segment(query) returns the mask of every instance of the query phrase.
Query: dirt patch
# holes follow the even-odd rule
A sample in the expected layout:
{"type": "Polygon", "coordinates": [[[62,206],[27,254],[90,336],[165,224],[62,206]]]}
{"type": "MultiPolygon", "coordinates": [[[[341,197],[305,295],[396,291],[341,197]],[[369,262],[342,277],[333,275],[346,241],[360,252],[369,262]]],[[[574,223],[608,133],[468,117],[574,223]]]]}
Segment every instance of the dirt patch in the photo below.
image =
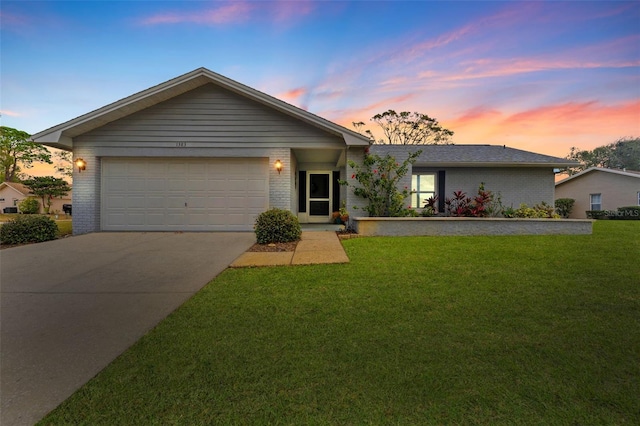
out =
{"type": "Polygon", "coordinates": [[[296,241],[294,242],[282,243],[260,244],[255,244],[247,251],[250,252],[294,252],[298,242],[296,241]]]}

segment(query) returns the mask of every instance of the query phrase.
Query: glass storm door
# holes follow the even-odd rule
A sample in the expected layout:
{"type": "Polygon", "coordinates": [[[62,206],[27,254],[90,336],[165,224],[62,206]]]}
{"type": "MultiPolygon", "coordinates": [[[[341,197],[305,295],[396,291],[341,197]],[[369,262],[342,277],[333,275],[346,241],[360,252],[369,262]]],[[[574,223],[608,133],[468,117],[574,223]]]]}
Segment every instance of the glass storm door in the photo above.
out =
{"type": "Polygon", "coordinates": [[[332,189],[331,172],[308,172],[307,184],[308,202],[308,214],[309,222],[329,222],[331,218],[331,212],[332,198],[331,200],[332,189]]]}

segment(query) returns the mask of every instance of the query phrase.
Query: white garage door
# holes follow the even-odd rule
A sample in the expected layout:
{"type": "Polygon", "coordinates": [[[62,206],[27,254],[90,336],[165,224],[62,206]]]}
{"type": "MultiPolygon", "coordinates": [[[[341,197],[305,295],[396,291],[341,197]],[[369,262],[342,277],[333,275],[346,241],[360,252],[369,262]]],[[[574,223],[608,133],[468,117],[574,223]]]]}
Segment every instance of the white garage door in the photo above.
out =
{"type": "Polygon", "coordinates": [[[101,226],[104,231],[231,231],[252,230],[256,217],[268,208],[268,159],[160,159],[138,158],[105,158],[102,162],[102,197],[101,226]]]}

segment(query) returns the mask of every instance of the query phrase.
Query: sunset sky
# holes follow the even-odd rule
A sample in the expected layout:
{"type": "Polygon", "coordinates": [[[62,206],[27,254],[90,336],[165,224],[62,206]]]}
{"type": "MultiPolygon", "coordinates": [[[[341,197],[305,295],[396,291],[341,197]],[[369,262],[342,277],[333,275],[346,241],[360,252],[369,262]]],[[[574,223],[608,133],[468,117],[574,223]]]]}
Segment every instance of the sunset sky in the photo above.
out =
{"type": "Polygon", "coordinates": [[[497,144],[564,157],[573,145],[588,150],[624,137],[640,136],[640,1],[495,2],[297,1],[1,1],[1,82],[0,105],[2,125],[36,133],[202,66],[347,127],[354,121],[370,122],[372,116],[390,109],[427,113],[455,132],[454,144],[497,144]]]}

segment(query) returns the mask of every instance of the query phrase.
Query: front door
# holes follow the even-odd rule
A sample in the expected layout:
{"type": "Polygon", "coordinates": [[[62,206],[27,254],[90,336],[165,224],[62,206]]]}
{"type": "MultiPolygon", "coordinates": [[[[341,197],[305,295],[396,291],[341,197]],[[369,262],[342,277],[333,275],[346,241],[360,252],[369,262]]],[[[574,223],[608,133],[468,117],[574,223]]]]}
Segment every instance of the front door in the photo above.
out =
{"type": "Polygon", "coordinates": [[[307,209],[309,222],[316,223],[327,223],[331,221],[331,212],[333,188],[332,175],[330,171],[317,171],[307,173],[307,198],[308,202],[307,209]]]}

